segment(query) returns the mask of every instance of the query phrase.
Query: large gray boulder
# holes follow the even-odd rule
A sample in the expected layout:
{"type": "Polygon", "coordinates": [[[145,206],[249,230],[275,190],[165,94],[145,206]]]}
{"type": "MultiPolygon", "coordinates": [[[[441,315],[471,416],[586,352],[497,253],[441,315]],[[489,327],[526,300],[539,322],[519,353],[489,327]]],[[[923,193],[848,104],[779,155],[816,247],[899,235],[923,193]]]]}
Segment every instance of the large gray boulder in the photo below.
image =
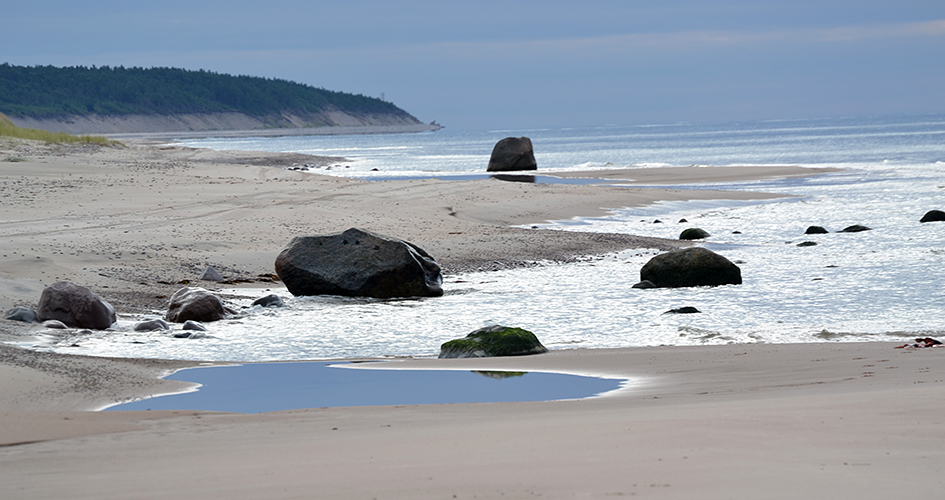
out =
{"type": "Polygon", "coordinates": [[[665,253],[655,256],[642,267],[640,271],[641,281],[650,281],[657,287],[675,287],[712,286],[730,284],[742,284],[740,269],[736,265],[724,257],[704,248],[698,247],[692,247],[665,253]]]}
{"type": "Polygon", "coordinates": [[[320,236],[303,236],[294,238],[277,257],[275,263],[276,272],[291,294],[298,296],[325,295],[359,296],[381,298],[427,296],[439,296],[443,294],[441,269],[432,257],[419,247],[408,242],[358,229],[352,228],[339,234],[320,236]]]}
{"type": "Polygon", "coordinates": [[[449,341],[441,345],[441,351],[438,358],[462,358],[529,355],[548,352],[532,332],[523,329],[498,325],[493,325],[474,331],[463,338],[449,341]]]}
{"type": "Polygon", "coordinates": [[[176,323],[184,323],[190,320],[204,322],[210,322],[225,319],[228,312],[221,299],[207,290],[197,287],[184,287],[175,292],[170,299],[168,311],[165,316],[165,320],[176,323]]]}
{"type": "Polygon", "coordinates": [[[533,147],[531,141],[528,137],[509,137],[499,141],[494,147],[487,169],[487,171],[508,171],[537,170],[537,163],[534,156],[533,147]]]}
{"type": "Polygon", "coordinates": [[[108,329],[117,319],[116,312],[112,306],[86,287],[63,281],[59,281],[50,285],[43,290],[36,312],[37,318],[41,323],[50,320],[59,321],[71,328],[82,328],[98,330],[108,329]]]}

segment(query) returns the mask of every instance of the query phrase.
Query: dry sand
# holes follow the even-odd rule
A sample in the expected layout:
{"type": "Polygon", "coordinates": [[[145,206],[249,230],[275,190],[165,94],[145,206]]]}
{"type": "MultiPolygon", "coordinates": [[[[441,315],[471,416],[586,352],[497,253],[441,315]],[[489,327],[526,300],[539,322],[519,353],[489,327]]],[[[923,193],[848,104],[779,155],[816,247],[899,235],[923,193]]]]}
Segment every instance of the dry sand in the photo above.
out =
{"type": "MultiPolygon", "coordinates": [[[[938,498],[942,490],[945,387],[945,349],[895,349],[889,343],[825,343],[557,351],[541,356],[479,360],[404,360],[397,367],[551,371],[630,378],[634,382],[614,396],[580,401],[317,409],[250,415],[191,412],[79,412],[129,397],[181,389],[181,384],[155,378],[192,362],[108,359],[38,353],[0,346],[0,483],[4,498],[488,498],[641,496],[659,498],[938,498]]],[[[769,197],[762,194],[476,181],[356,181],[279,168],[301,163],[338,166],[340,159],[199,150],[134,143],[123,149],[51,146],[0,140],[0,264],[0,307],[35,303],[44,284],[64,278],[90,287],[126,313],[162,307],[167,294],[211,264],[230,278],[263,281],[277,253],[292,236],[360,227],[412,241],[436,256],[447,272],[520,265],[543,259],[568,260],[632,247],[673,248],[681,242],[616,235],[585,235],[508,227],[603,213],[607,209],[675,199],[769,197]]],[[[588,173],[650,184],[811,174],[797,168],[704,168],[588,173]]],[[[0,340],[15,341],[36,334],[23,324],[0,320],[0,340]]]]}

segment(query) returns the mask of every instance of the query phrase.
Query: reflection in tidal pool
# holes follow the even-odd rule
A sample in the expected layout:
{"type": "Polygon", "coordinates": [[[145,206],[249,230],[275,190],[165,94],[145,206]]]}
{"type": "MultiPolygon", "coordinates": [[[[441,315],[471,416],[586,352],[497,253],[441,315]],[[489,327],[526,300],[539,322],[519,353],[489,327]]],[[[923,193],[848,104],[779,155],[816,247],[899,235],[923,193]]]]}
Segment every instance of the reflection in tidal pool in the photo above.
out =
{"type": "Polygon", "coordinates": [[[479,371],[372,369],[345,369],[345,364],[317,362],[293,362],[289,363],[263,363],[182,370],[165,378],[202,384],[198,391],[162,396],[114,406],[108,410],[191,410],[254,413],[294,409],[328,407],[493,402],[539,401],[586,398],[618,389],[623,380],[552,373],[479,371]]]}

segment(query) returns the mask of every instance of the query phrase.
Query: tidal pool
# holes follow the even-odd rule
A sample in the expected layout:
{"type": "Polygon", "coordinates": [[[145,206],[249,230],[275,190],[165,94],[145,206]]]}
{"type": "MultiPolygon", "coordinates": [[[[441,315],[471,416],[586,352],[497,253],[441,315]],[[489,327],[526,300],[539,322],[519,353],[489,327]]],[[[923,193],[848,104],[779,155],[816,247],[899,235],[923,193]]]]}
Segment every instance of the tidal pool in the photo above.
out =
{"type": "Polygon", "coordinates": [[[353,363],[285,362],[192,368],[179,371],[165,378],[202,384],[196,391],[155,397],[110,407],[106,410],[190,410],[253,413],[308,408],[359,406],[539,401],[587,398],[619,389],[625,380],[540,372],[505,372],[438,370],[356,369],[353,363]]]}

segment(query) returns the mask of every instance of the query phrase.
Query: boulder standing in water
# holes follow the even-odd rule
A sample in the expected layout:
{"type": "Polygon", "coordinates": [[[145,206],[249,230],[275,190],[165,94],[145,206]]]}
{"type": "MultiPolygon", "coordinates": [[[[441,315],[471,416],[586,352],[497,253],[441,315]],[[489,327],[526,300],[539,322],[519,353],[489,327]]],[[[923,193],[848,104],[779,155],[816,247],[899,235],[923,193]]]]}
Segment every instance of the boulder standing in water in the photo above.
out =
{"type": "Polygon", "coordinates": [[[711,235],[708,232],[700,228],[690,228],[683,230],[679,237],[680,240],[694,240],[707,238],[711,235]]]}
{"type": "Polygon", "coordinates": [[[641,281],[650,281],[657,287],[674,287],[713,286],[731,284],[742,284],[740,269],[736,265],[724,257],[702,247],[694,247],[668,252],[655,256],[641,268],[640,273],[641,281]]]}
{"type": "Polygon", "coordinates": [[[278,256],[275,262],[276,273],[292,294],[297,296],[326,295],[359,296],[381,298],[427,296],[439,296],[443,294],[441,269],[432,257],[419,247],[408,242],[358,229],[353,228],[339,234],[320,236],[304,236],[294,238],[278,256]]]}
{"type": "Polygon", "coordinates": [[[209,322],[225,319],[227,311],[221,299],[203,288],[191,287],[186,287],[178,290],[171,296],[168,311],[165,318],[168,322],[183,323],[189,320],[209,322]]]}
{"type": "Polygon", "coordinates": [[[499,141],[494,148],[488,166],[487,171],[506,171],[537,170],[537,163],[534,156],[533,147],[531,141],[528,137],[509,137],[499,141]]]}
{"type": "Polygon", "coordinates": [[[43,290],[36,313],[38,321],[57,320],[72,328],[83,328],[101,330],[109,328],[117,319],[114,308],[86,287],[63,281],[54,283],[43,290]]]}
{"type": "Polygon", "coordinates": [[[442,344],[439,358],[459,358],[509,356],[516,356],[545,353],[547,350],[532,332],[519,328],[492,325],[475,331],[469,334],[465,338],[452,340],[442,344]]]}

